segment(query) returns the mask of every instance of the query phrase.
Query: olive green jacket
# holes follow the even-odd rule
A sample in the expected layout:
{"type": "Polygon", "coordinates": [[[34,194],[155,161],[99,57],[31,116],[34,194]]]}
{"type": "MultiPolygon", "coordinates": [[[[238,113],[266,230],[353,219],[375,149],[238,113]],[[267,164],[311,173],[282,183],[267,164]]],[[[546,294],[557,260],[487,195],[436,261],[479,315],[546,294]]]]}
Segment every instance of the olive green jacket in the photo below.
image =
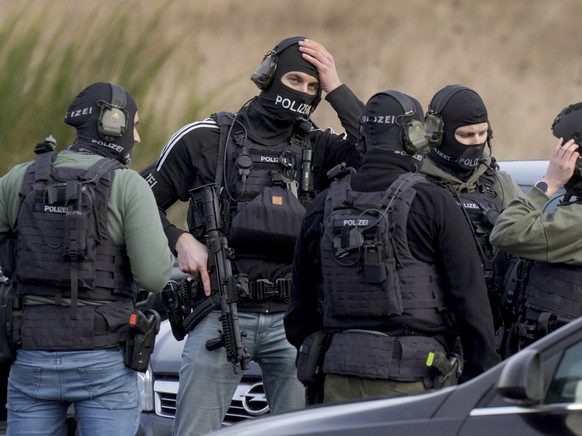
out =
{"type": "MultiPolygon", "coordinates": [[[[493,167],[494,161],[493,157],[486,157],[482,162],[475,170],[469,179],[464,181],[445,171],[438,167],[427,155],[424,159],[421,171],[423,173],[443,180],[453,190],[458,193],[465,192],[474,192],[477,188],[479,179],[488,169],[493,167]]],[[[506,172],[494,169],[494,189],[502,199],[504,209],[513,200],[523,195],[522,191],[506,172]]]]}
{"type": "Polygon", "coordinates": [[[551,263],[562,263],[572,265],[582,265],[582,204],[573,204],[557,208],[552,212],[544,212],[544,208],[549,199],[542,191],[534,187],[526,195],[511,202],[497,220],[490,237],[490,241],[496,246],[515,255],[530,259],[551,263]]]}

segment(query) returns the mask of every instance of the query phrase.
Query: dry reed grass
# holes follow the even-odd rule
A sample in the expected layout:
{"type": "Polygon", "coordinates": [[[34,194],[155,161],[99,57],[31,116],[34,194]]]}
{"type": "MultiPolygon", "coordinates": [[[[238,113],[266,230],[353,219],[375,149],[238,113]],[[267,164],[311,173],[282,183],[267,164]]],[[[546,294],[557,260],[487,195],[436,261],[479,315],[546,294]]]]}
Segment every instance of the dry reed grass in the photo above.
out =
{"type": "MultiPolygon", "coordinates": [[[[148,85],[147,93],[139,94],[140,114],[160,143],[148,144],[135,166],[142,167],[156,156],[163,144],[159,138],[166,137],[187,121],[224,109],[234,110],[258,91],[248,79],[266,51],[283,37],[302,34],[324,43],[334,55],[340,76],[364,101],[379,90],[397,89],[415,96],[426,106],[437,89],[449,83],[461,83],[478,90],[488,105],[492,124],[495,132],[494,153],[500,159],[548,157],[554,143],[550,130],[551,121],[564,106],[582,99],[582,49],[576,42],[582,5],[578,0],[516,0],[512,1],[408,0],[404,1],[352,0],[215,0],[204,2],[180,0],[107,0],[78,2],[70,0],[0,0],[0,29],[9,25],[6,21],[16,11],[22,12],[11,36],[12,41],[27,32],[27,23],[39,19],[43,22],[44,34],[36,52],[39,59],[50,54],[55,57],[74,38],[79,52],[68,54],[67,63],[59,68],[77,68],[79,85],[92,81],[91,71],[101,63],[119,62],[118,58],[109,59],[106,52],[92,50],[103,37],[130,50],[156,54],[171,45],[174,49],[148,85]],[[143,27],[155,17],[159,21],[146,45],[134,40],[149,30],[143,27]],[[119,14],[127,14],[127,20],[115,23],[119,14]]],[[[328,105],[322,104],[313,118],[321,125],[340,126],[328,105]]],[[[123,69],[107,79],[126,81],[144,65],[123,65],[123,69]]],[[[65,107],[53,107],[49,101],[40,106],[57,112],[59,123],[65,107]]]]}

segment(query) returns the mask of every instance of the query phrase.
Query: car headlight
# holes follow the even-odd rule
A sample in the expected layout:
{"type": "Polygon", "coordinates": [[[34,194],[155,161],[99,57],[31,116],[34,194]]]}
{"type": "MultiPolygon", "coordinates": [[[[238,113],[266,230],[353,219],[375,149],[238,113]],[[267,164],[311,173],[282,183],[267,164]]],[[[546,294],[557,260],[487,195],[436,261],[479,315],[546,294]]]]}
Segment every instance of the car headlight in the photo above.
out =
{"type": "Polygon", "coordinates": [[[138,393],[140,400],[140,405],[143,411],[154,411],[154,398],[153,381],[153,377],[151,367],[148,366],[147,372],[137,372],[138,382],[138,393]]]}

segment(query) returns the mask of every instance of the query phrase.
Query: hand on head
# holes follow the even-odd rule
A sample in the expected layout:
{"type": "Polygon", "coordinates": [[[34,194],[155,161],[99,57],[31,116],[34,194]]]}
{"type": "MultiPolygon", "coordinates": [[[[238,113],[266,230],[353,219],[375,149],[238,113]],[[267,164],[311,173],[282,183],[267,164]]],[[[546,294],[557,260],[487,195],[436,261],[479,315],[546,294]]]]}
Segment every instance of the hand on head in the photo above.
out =
{"type": "Polygon", "coordinates": [[[313,40],[306,39],[299,42],[299,50],[302,52],[303,58],[310,62],[317,68],[319,75],[321,89],[327,93],[331,92],[342,84],[339,78],[336,68],[334,58],[323,45],[313,40]]]}
{"type": "Polygon", "coordinates": [[[576,167],[576,162],[580,155],[578,150],[579,146],[572,139],[563,144],[563,138],[560,138],[558,141],[552,154],[548,168],[544,177],[544,181],[548,184],[548,188],[547,195],[550,196],[557,191],[560,187],[565,185],[569,181],[573,174],[576,167]]]}

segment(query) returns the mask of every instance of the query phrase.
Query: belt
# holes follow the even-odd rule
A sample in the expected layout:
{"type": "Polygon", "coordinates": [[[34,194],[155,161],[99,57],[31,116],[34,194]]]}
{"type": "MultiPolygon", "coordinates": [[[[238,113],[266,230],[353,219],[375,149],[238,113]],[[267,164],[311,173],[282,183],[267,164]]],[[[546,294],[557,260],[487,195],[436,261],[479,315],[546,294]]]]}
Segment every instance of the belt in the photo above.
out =
{"type": "Polygon", "coordinates": [[[283,278],[278,278],[274,283],[266,279],[260,279],[253,281],[249,281],[249,296],[241,296],[241,300],[250,300],[259,302],[271,299],[278,299],[285,300],[290,298],[291,283],[291,279],[283,278]]]}

